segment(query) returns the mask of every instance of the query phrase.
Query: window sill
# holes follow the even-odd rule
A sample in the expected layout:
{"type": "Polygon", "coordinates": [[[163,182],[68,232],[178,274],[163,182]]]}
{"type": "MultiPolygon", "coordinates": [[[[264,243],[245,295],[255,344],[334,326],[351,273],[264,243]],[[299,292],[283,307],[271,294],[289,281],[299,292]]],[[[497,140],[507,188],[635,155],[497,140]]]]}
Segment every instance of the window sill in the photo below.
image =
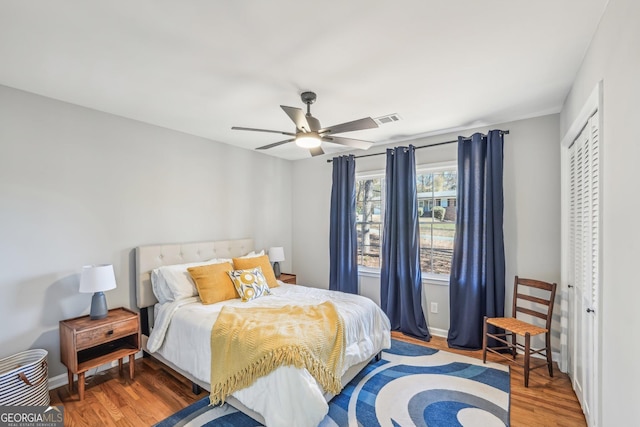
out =
{"type": "Polygon", "coordinates": [[[425,284],[443,286],[449,286],[449,277],[447,276],[429,275],[423,275],[422,280],[424,285],[425,284]]]}
{"type": "MultiPolygon", "coordinates": [[[[422,281],[423,285],[426,284],[430,285],[443,286],[449,286],[449,277],[429,274],[423,274],[422,281]]],[[[368,267],[358,267],[358,275],[362,277],[380,278],[381,269],[376,269],[368,267]]]]}
{"type": "Polygon", "coordinates": [[[359,267],[358,270],[358,274],[359,276],[368,277],[379,278],[380,276],[380,269],[376,269],[368,267],[359,267]]]}

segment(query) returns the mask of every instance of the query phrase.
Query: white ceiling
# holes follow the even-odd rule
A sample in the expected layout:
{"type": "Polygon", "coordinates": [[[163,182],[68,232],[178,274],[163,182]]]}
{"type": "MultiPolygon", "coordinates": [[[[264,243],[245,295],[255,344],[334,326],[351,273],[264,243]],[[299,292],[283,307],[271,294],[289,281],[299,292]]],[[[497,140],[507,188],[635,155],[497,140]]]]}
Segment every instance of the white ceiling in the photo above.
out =
{"type": "MultiPolygon", "coordinates": [[[[356,119],[398,113],[401,121],[374,129],[342,135],[372,141],[379,144],[559,112],[608,0],[456,0],[343,1],[279,0],[262,1],[250,0],[115,0],[105,1],[67,0],[44,1],[0,0],[0,84],[249,149],[286,138],[275,134],[234,131],[232,125],[294,132],[294,125],[278,105],[304,108],[298,94],[311,89],[319,95],[311,110],[324,127],[356,119]]],[[[286,159],[307,158],[309,153],[291,143],[265,152],[286,159]]],[[[340,148],[324,146],[328,153],[340,148]]]]}

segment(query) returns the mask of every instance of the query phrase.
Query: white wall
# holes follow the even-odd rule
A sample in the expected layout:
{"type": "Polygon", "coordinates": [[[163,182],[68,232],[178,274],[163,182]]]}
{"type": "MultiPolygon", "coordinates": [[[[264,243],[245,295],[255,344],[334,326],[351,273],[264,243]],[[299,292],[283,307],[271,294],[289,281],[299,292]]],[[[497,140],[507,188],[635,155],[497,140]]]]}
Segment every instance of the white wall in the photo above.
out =
{"type": "Polygon", "coordinates": [[[640,382],[640,366],[638,362],[640,318],[637,313],[640,296],[637,267],[640,253],[640,224],[638,220],[640,201],[638,195],[640,147],[638,125],[640,117],[640,24],[640,3],[636,0],[610,0],[605,12],[561,113],[561,136],[566,133],[597,83],[603,81],[603,120],[601,124],[602,158],[601,176],[603,181],[602,248],[602,288],[600,312],[600,344],[601,366],[599,370],[601,403],[599,426],[629,425],[640,418],[639,394],[635,388],[640,382]],[[631,387],[631,392],[621,392],[623,383],[631,387]]]}
{"type": "Polygon", "coordinates": [[[91,295],[78,293],[79,275],[82,265],[96,263],[114,263],[118,288],[106,293],[109,306],[135,307],[133,248],[146,244],[254,237],[257,249],[276,245],[285,247],[287,258],[282,267],[287,272],[293,260],[291,228],[291,162],[111,115],[0,86],[0,326],[0,358],[31,348],[47,349],[51,377],[64,372],[59,355],[58,321],[88,313],[91,295]]]}
{"type": "MultiPolygon", "coordinates": [[[[509,314],[514,275],[558,282],[560,278],[560,184],[559,115],[551,115],[542,117],[502,124],[491,128],[510,129],[510,134],[505,137],[504,164],[504,223],[506,260],[507,310],[509,314]]],[[[318,287],[328,288],[329,274],[329,219],[332,166],[322,157],[295,162],[293,168],[293,245],[296,256],[294,267],[299,282],[318,287]]],[[[426,313],[429,327],[436,332],[445,333],[449,327],[449,315],[448,286],[432,284],[426,284],[424,289],[425,299],[423,307],[429,307],[429,302],[438,302],[439,314],[426,313]]],[[[457,143],[443,146],[416,150],[417,164],[449,161],[457,159],[457,143]]],[[[357,159],[356,164],[357,171],[385,170],[385,155],[357,159]]],[[[379,302],[379,277],[361,277],[360,292],[379,302]]],[[[417,146],[458,139],[457,133],[411,141],[417,146]]],[[[476,131],[487,132],[487,127],[460,133],[467,136],[476,131]]],[[[554,347],[558,348],[559,327],[554,340],[554,347]]],[[[370,152],[383,151],[385,147],[377,147],[370,152]]],[[[364,152],[353,152],[357,155],[364,152]]]]}

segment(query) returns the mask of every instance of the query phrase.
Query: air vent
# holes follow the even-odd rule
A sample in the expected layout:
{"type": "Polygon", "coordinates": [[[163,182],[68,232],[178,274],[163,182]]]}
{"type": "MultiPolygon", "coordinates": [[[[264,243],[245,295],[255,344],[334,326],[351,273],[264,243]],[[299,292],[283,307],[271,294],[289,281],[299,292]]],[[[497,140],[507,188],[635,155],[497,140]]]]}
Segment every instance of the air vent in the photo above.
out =
{"type": "Polygon", "coordinates": [[[375,118],[373,119],[380,125],[382,125],[395,122],[400,120],[400,116],[396,113],[392,113],[394,114],[390,114],[383,116],[375,118]]]}

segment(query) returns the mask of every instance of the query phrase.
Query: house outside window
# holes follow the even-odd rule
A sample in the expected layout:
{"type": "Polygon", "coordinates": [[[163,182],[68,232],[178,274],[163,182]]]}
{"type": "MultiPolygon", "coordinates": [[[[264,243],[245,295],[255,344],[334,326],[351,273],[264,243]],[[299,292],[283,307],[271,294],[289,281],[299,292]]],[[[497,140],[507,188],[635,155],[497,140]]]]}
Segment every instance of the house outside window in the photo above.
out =
{"type": "MultiPolygon", "coordinates": [[[[457,199],[457,171],[454,163],[444,165],[424,165],[416,167],[416,181],[420,230],[420,255],[422,272],[424,277],[444,278],[449,276],[454,242],[457,199]]],[[[385,196],[384,173],[356,174],[356,221],[358,245],[358,266],[370,269],[380,269],[380,260],[384,218],[384,202],[385,196]]]]}

